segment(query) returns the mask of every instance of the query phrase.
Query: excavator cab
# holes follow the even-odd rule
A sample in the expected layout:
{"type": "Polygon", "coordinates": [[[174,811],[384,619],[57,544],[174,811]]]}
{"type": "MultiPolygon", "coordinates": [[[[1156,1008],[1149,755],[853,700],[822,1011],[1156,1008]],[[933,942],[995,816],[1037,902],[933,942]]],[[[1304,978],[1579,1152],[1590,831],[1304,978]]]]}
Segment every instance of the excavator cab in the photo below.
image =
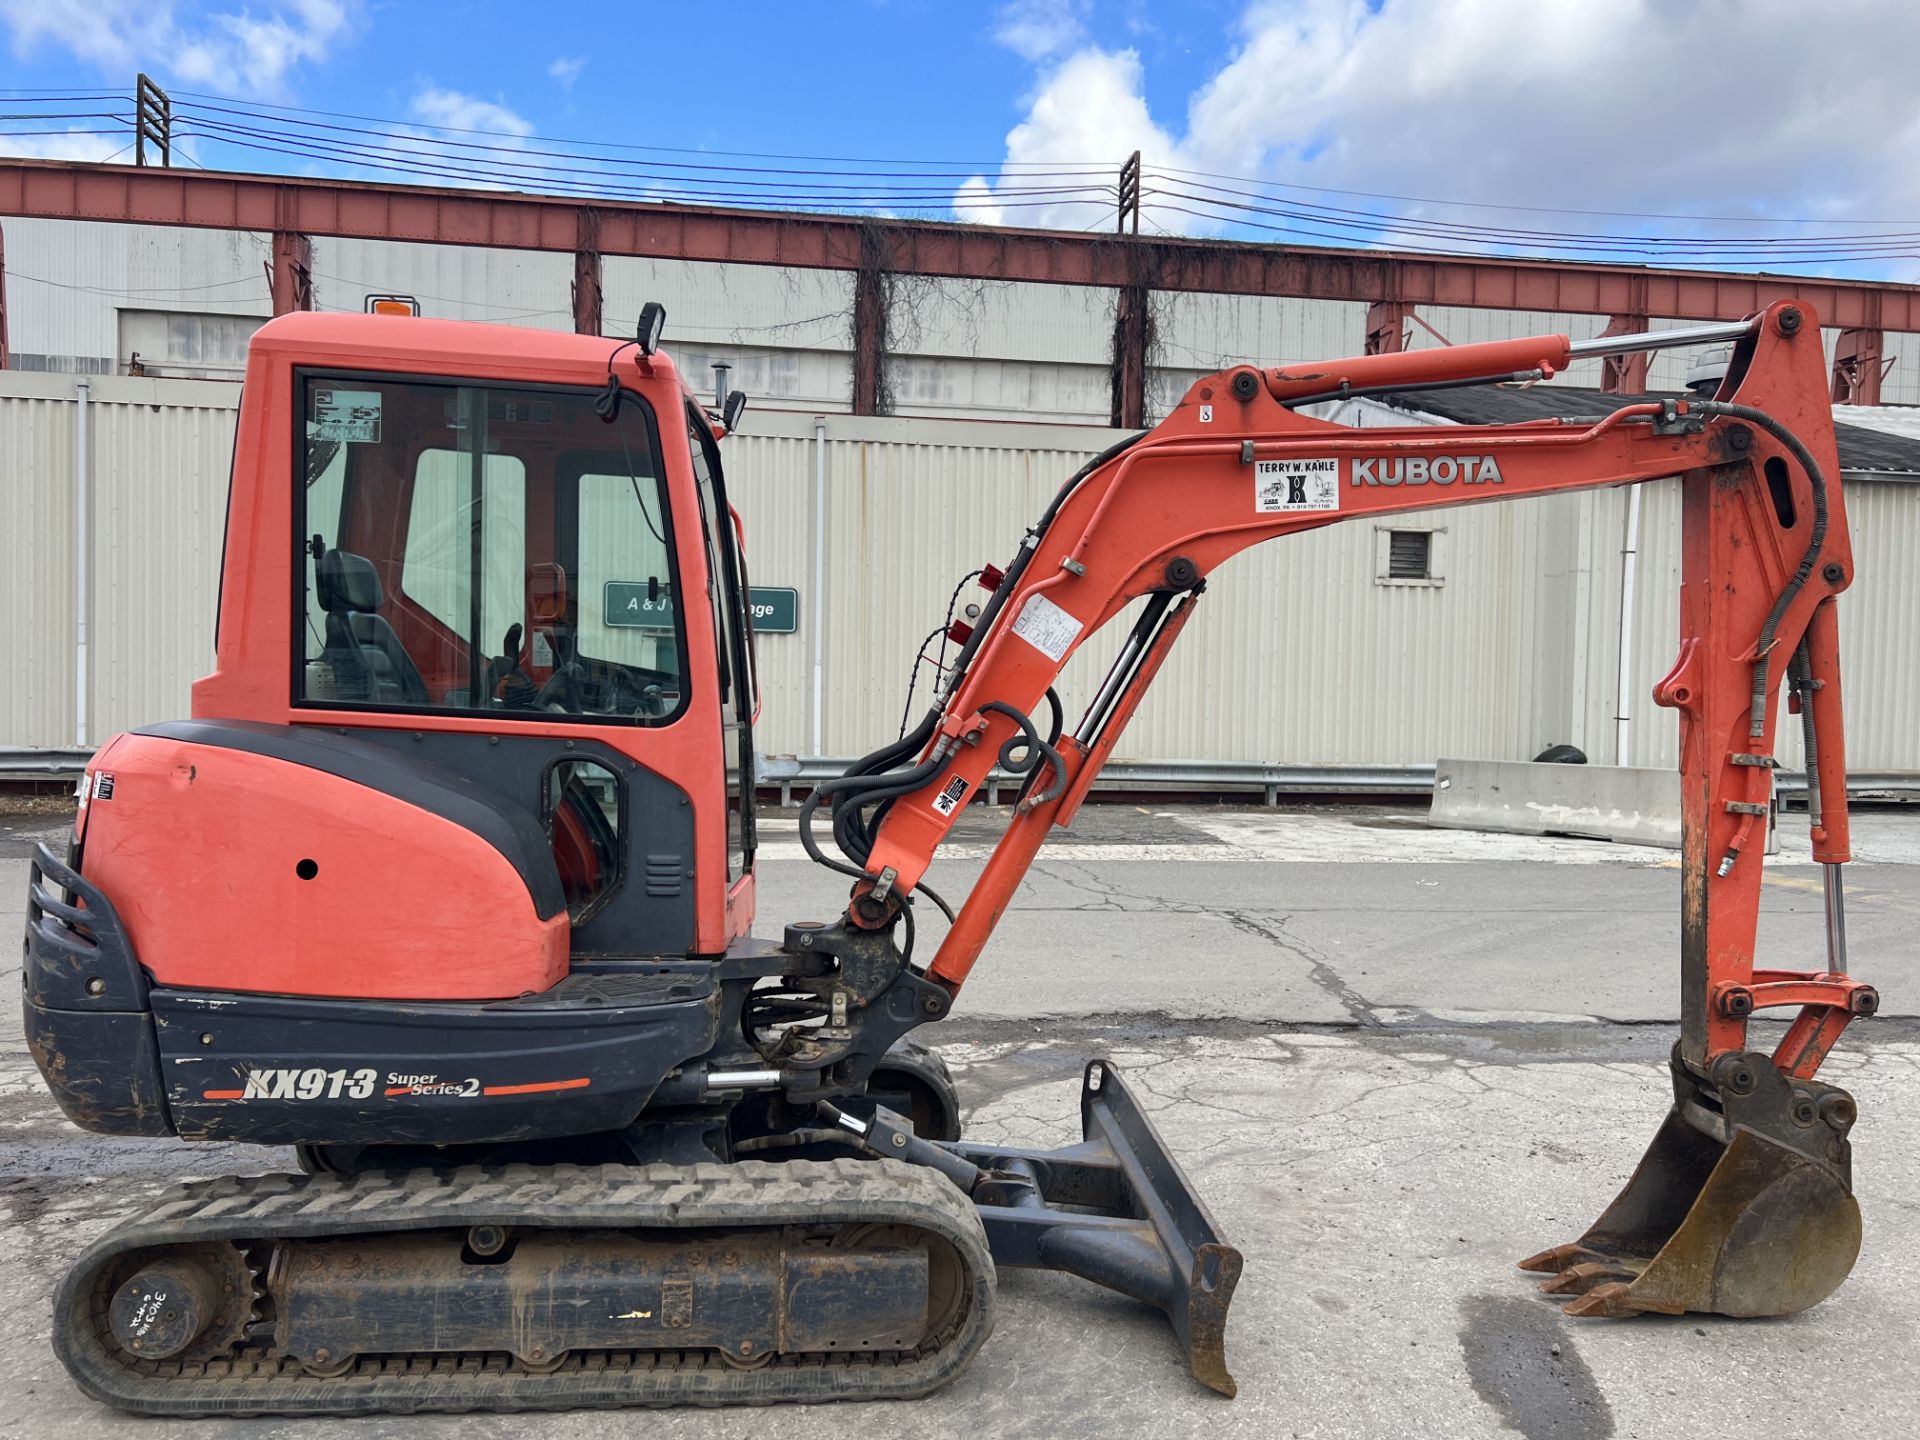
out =
{"type": "MultiPolygon", "coordinates": [[[[629,876],[623,834],[663,825],[613,766],[580,756],[574,740],[551,735],[555,726],[594,726],[605,744],[696,795],[722,773],[674,775],[659,756],[696,692],[716,688],[727,783],[725,799],[698,794],[726,812],[726,890],[749,886],[752,815],[740,778],[752,772],[753,669],[742,573],[712,421],[688,395],[626,396],[611,415],[598,414],[601,391],[365,376],[339,377],[304,369],[297,380],[302,450],[293,526],[306,540],[296,706],[343,717],[410,714],[423,730],[456,716],[506,727],[517,741],[549,735],[547,764],[521,775],[517,800],[542,816],[567,902],[575,953],[684,955],[693,951],[694,886],[670,875],[682,904],[638,913],[629,895],[662,890],[663,858],[629,876]],[[691,477],[691,504],[674,504],[661,437],[663,411],[691,477]],[[689,661],[689,628],[712,646],[712,663],[695,672],[689,661]]],[[[752,918],[745,889],[732,905],[736,922],[752,918]]],[[[442,748],[419,740],[416,754],[442,748]]]]}

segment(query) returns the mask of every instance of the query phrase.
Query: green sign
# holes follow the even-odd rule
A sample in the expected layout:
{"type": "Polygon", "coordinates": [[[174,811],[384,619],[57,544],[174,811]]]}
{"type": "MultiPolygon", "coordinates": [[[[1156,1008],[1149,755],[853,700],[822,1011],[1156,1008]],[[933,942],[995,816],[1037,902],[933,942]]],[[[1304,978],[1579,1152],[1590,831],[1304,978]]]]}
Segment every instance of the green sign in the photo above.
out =
{"type": "Polygon", "coordinates": [[[798,631],[798,591],[788,587],[750,587],[749,605],[753,632],[757,634],[792,634],[798,631]]]}
{"type": "MultiPolygon", "coordinates": [[[[604,588],[605,623],[611,627],[669,631],[674,626],[674,605],[667,585],[659,582],[607,581],[604,588]]],[[[751,587],[749,601],[755,634],[788,634],[798,632],[798,591],[789,587],[751,587]]]]}
{"type": "Polygon", "coordinates": [[[660,582],[607,581],[604,587],[605,623],[611,627],[669,631],[674,627],[674,609],[668,586],[660,582]]]}

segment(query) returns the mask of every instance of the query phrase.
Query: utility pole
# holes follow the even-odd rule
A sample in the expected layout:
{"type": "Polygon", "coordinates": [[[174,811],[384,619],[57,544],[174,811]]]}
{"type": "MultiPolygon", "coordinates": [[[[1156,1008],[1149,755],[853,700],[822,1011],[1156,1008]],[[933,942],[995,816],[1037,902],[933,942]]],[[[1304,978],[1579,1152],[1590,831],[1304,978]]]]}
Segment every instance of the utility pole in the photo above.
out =
{"type": "Polygon", "coordinates": [[[1119,176],[1116,233],[1138,235],[1141,181],[1141,152],[1136,149],[1122,167],[1119,176]]]}
{"type": "Polygon", "coordinates": [[[148,166],[147,145],[149,139],[155,144],[160,167],[170,167],[171,133],[171,110],[169,98],[145,72],[137,75],[135,128],[136,132],[136,166],[148,166]]]}

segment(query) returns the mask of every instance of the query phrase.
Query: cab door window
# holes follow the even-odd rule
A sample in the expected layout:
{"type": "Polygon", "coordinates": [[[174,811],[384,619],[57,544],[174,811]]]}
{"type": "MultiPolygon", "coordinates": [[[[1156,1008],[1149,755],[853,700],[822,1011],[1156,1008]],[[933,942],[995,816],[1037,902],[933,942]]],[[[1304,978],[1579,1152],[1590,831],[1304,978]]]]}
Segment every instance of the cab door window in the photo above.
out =
{"type": "Polygon", "coordinates": [[[726,778],[729,880],[738,878],[748,866],[755,843],[754,825],[755,777],[751,728],[754,703],[745,594],[717,447],[703,421],[689,410],[689,445],[700,503],[703,537],[708,557],[708,593],[702,600],[711,613],[718,657],[726,778]]]}
{"type": "Polygon", "coordinates": [[[295,474],[303,477],[294,536],[302,585],[296,605],[305,645],[295,658],[295,703],[353,709],[454,710],[511,719],[561,715],[612,722],[665,723],[683,708],[684,626],[670,604],[629,630],[609,624],[608,605],[627,595],[670,597],[676,584],[672,518],[662,482],[656,422],[647,404],[633,396],[608,423],[594,411],[595,391],[460,384],[374,376],[301,373],[303,417],[295,474]]]}

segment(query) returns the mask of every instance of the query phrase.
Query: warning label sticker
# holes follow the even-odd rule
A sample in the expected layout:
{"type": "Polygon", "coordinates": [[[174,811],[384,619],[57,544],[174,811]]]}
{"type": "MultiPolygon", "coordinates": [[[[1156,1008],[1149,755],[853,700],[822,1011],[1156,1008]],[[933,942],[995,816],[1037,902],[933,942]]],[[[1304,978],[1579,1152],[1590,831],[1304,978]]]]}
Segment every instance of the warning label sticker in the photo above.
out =
{"type": "Polygon", "coordinates": [[[1257,462],[1255,468],[1255,510],[1259,514],[1339,510],[1339,459],[1327,457],[1265,461],[1257,462]]]}
{"type": "Polygon", "coordinates": [[[1027,601],[1013,624],[1012,632],[1054,661],[1060,661],[1077,638],[1083,627],[1082,623],[1042,594],[1034,594],[1027,601]]]}
{"type": "Polygon", "coordinates": [[[309,438],[342,441],[350,443],[379,443],[381,436],[382,393],[375,391],[321,388],[313,391],[313,410],[309,438]]]}
{"type": "Polygon", "coordinates": [[[969,782],[963,777],[957,775],[950,777],[933,799],[932,806],[935,812],[943,816],[951,816],[960,805],[970,787],[969,782]]]}

